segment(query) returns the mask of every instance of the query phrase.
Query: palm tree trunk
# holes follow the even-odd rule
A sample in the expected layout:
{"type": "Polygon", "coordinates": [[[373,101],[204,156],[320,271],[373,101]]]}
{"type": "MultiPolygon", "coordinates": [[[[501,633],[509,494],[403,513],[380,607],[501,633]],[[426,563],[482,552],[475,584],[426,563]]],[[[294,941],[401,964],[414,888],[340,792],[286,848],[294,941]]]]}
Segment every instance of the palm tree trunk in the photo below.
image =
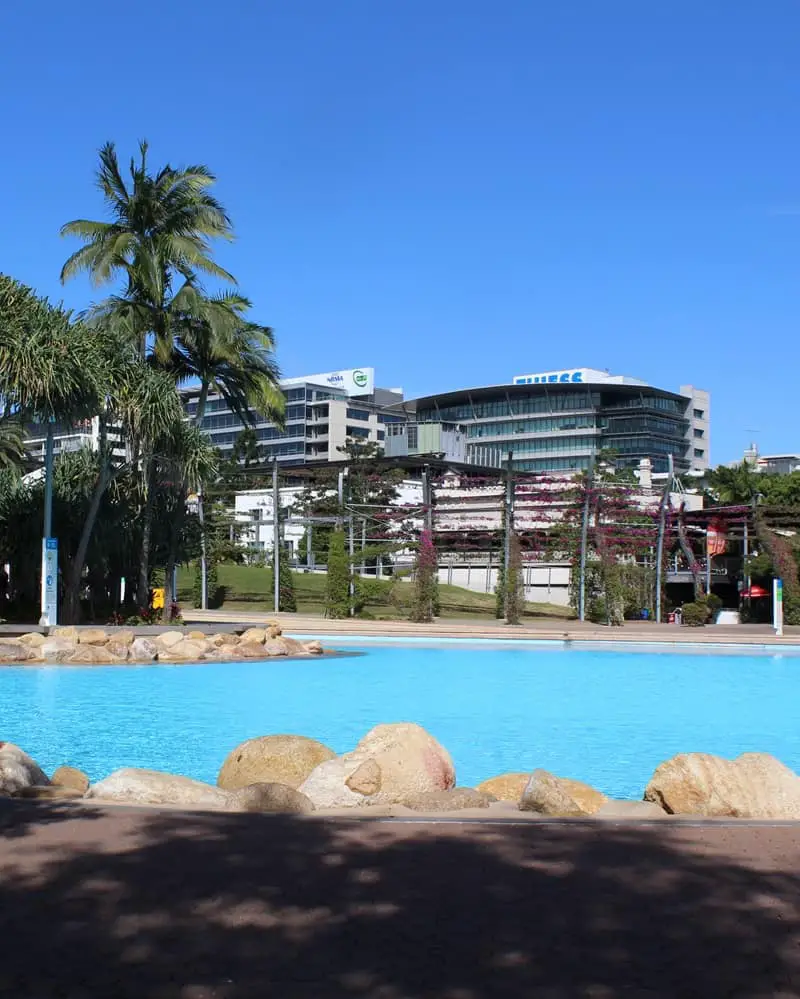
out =
{"type": "Polygon", "coordinates": [[[142,522],[142,542],[137,597],[140,608],[145,609],[149,607],[150,572],[150,554],[153,514],[154,516],[153,459],[149,456],[145,461],[145,472],[144,479],[146,493],[144,511],[142,522]]]}

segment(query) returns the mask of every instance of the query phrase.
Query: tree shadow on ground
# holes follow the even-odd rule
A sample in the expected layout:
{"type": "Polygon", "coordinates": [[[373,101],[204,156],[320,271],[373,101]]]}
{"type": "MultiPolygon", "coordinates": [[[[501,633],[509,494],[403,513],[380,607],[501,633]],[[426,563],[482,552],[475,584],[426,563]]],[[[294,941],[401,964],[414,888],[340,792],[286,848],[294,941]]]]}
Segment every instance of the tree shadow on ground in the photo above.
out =
{"type": "Polygon", "coordinates": [[[491,999],[584,996],[716,997],[800,996],[800,835],[790,828],[682,828],[665,822],[639,827],[582,824],[474,825],[407,825],[195,813],[60,809],[15,803],[0,825],[0,996],[63,999],[255,999],[261,997],[316,999],[491,999]],[[10,825],[24,832],[11,837],[10,825]]]}

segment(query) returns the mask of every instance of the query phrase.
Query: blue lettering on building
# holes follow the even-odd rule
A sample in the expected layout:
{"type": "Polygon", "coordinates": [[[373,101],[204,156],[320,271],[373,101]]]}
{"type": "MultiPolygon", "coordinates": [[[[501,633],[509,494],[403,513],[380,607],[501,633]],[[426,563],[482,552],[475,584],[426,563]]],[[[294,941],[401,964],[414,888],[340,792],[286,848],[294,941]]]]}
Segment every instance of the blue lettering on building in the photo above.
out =
{"type": "Polygon", "coordinates": [[[568,372],[530,376],[519,376],[514,378],[514,384],[542,384],[565,383],[583,383],[582,371],[575,371],[573,372],[568,372]]]}

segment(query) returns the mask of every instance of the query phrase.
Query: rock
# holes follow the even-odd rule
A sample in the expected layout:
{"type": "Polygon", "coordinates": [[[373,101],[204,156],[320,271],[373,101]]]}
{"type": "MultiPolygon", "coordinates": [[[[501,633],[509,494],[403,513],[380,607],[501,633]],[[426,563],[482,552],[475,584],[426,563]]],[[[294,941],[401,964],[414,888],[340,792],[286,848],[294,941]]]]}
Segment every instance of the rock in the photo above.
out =
{"type": "Polygon", "coordinates": [[[121,643],[115,640],[111,640],[105,645],[105,649],[109,656],[111,662],[124,662],[129,658],[130,650],[130,646],[125,643],[121,643]]]}
{"type": "Polygon", "coordinates": [[[14,640],[0,640],[0,663],[14,663],[27,661],[33,658],[35,654],[30,648],[14,640]]]}
{"type": "Polygon", "coordinates": [[[688,814],[763,819],[800,819],[800,777],[774,757],[760,753],[744,753],[733,761],[709,754],[690,753],[677,755],[659,766],[647,786],[644,797],[671,814],[688,814]]]}
{"type": "Polygon", "coordinates": [[[41,661],[53,663],[63,663],[76,651],[77,645],[58,639],[49,639],[35,650],[37,659],[41,661]]]}
{"type": "Polygon", "coordinates": [[[109,635],[102,629],[86,628],[79,632],[78,640],[79,644],[83,645],[98,646],[105,645],[109,639],[109,635]]]}
{"type": "Polygon", "coordinates": [[[156,659],[158,655],[158,647],[154,641],[145,637],[139,637],[134,639],[130,647],[129,652],[130,659],[137,662],[150,662],[156,659]]]}
{"type": "Polygon", "coordinates": [[[310,799],[292,787],[279,783],[255,783],[229,793],[231,810],[249,812],[272,813],[300,814],[312,812],[314,807],[310,799]]]}
{"type": "Polygon", "coordinates": [[[237,644],[238,638],[236,635],[228,633],[218,633],[211,636],[209,640],[211,644],[217,647],[228,646],[233,646],[237,644]]]}
{"type": "Polygon", "coordinates": [[[230,795],[222,789],[185,777],[151,770],[132,768],[124,768],[116,771],[102,781],[92,785],[86,795],[87,798],[134,804],[164,804],[188,806],[210,809],[227,810],[230,805],[230,795]]]}
{"type": "MultiPolygon", "coordinates": [[[[82,645],[77,647],[69,657],[65,661],[70,664],[77,665],[111,665],[116,661],[112,655],[105,647],[101,647],[90,645],[82,645]]],[[[125,654],[127,657],[127,649],[125,649],[125,654]]]]}
{"type": "Polygon", "coordinates": [[[254,659],[262,659],[266,658],[268,654],[265,650],[265,646],[257,643],[242,643],[232,649],[235,658],[254,659]]]}
{"type": "Polygon", "coordinates": [[[247,644],[252,643],[263,644],[266,639],[266,631],[262,628],[247,628],[241,635],[239,640],[241,644],[247,644]]]}
{"type": "Polygon", "coordinates": [[[608,798],[587,784],[578,781],[557,777],[545,770],[538,769],[533,772],[522,794],[519,807],[523,811],[532,811],[543,815],[557,817],[583,817],[595,814],[608,798]]]}
{"type": "Polygon", "coordinates": [[[19,747],[9,742],[0,742],[0,795],[15,795],[22,789],[36,785],[43,786],[49,785],[50,781],[35,761],[19,747]]]}
{"type": "Polygon", "coordinates": [[[464,787],[445,791],[424,792],[408,796],[401,804],[416,811],[444,812],[475,808],[488,808],[493,801],[497,800],[490,795],[471,788],[464,787]]]}
{"type": "Polygon", "coordinates": [[[83,794],[75,789],[69,787],[53,785],[47,786],[33,785],[22,789],[17,793],[16,797],[29,799],[44,800],[73,800],[83,798],[83,794]]]}
{"type": "Polygon", "coordinates": [[[307,649],[305,643],[291,637],[284,635],[279,638],[273,640],[282,642],[287,651],[287,655],[294,656],[305,656],[309,654],[307,649]]]}
{"type": "Polygon", "coordinates": [[[647,801],[608,799],[594,815],[599,819],[611,819],[636,820],[663,819],[667,818],[667,813],[661,808],[655,804],[647,801]]]}
{"type": "Polygon", "coordinates": [[[78,644],[79,638],[79,633],[77,628],[73,626],[65,626],[61,627],[54,627],[51,631],[50,637],[66,643],[78,644]]]}
{"type": "Polygon", "coordinates": [[[207,637],[205,633],[197,630],[192,630],[194,631],[190,631],[186,637],[191,641],[200,642],[205,642],[207,637]]]}
{"type": "Polygon", "coordinates": [[[264,655],[272,657],[281,656],[286,656],[288,653],[287,647],[281,637],[267,639],[263,648],[264,655]]]}
{"type": "Polygon", "coordinates": [[[319,741],[296,735],[270,735],[247,740],[235,748],[226,758],[218,775],[217,784],[221,789],[234,790],[256,783],[282,784],[296,790],[320,763],[336,758],[334,752],[319,741]]]}
{"type": "Polygon", "coordinates": [[[336,759],[324,762],[314,770],[299,789],[314,801],[315,808],[357,807],[363,805],[402,804],[409,796],[426,792],[451,790],[455,785],[455,772],[452,760],[444,747],[420,726],[411,722],[375,726],[359,743],[354,751],[336,759]],[[379,789],[371,793],[361,794],[347,782],[355,781],[355,786],[368,789],[377,784],[374,767],[359,771],[370,760],[378,768],[380,775],[379,789]]]}
{"type": "Polygon", "coordinates": [[[121,629],[111,634],[109,641],[113,641],[118,644],[130,647],[132,645],[136,638],[135,632],[130,629],[121,629]]]}
{"type": "Polygon", "coordinates": [[[205,652],[205,645],[196,642],[192,642],[187,639],[181,639],[181,641],[166,646],[163,650],[159,652],[159,661],[179,661],[183,662],[200,661],[204,658],[205,652]]]}
{"type": "Polygon", "coordinates": [[[51,784],[77,791],[83,794],[89,789],[90,783],[88,776],[82,771],[76,768],[69,766],[60,766],[53,774],[51,780],[51,784]]]}
{"type": "Polygon", "coordinates": [[[46,640],[46,637],[40,633],[33,632],[35,633],[27,633],[21,636],[18,640],[21,644],[29,648],[37,648],[44,644],[46,640]]]}
{"type": "Polygon", "coordinates": [[[346,778],[344,783],[349,789],[361,795],[368,796],[378,793],[381,788],[381,772],[380,767],[374,759],[368,759],[346,778]]]}
{"type": "Polygon", "coordinates": [[[268,639],[279,637],[282,635],[282,627],[278,621],[268,621],[265,626],[267,640],[268,639]]]}
{"type": "Polygon", "coordinates": [[[477,791],[489,794],[497,800],[519,802],[530,778],[530,773],[507,773],[487,780],[477,785],[477,791]]]}
{"type": "Polygon", "coordinates": [[[312,640],[305,643],[305,650],[307,654],[316,655],[321,655],[324,651],[322,644],[319,640],[312,640]]]}
{"type": "Polygon", "coordinates": [[[186,639],[182,631],[171,630],[160,634],[155,639],[157,645],[165,649],[169,649],[186,639]]]}

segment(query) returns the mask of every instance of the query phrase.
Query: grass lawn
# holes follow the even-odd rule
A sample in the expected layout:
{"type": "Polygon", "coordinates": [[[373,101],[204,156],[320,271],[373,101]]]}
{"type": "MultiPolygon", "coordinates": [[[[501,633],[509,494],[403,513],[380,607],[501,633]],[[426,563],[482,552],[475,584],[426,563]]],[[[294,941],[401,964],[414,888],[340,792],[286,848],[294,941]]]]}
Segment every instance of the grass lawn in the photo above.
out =
{"type": "MultiPolygon", "coordinates": [[[[262,567],[231,564],[222,564],[217,567],[218,583],[225,591],[223,606],[227,609],[247,611],[272,610],[272,571],[262,567]]],[[[495,596],[440,583],[440,617],[445,618],[495,618],[495,596]]],[[[368,615],[376,619],[388,620],[407,617],[403,607],[411,595],[411,584],[401,583],[395,587],[395,601],[390,601],[391,582],[367,577],[369,596],[365,609],[368,615]]],[[[324,574],[293,572],[293,577],[298,613],[323,615],[324,609],[326,578],[324,574]]],[[[534,617],[552,617],[565,619],[575,617],[571,609],[552,604],[527,602],[524,615],[534,617]]],[[[178,601],[187,606],[192,606],[194,572],[193,568],[181,567],[178,574],[178,601]]]]}

